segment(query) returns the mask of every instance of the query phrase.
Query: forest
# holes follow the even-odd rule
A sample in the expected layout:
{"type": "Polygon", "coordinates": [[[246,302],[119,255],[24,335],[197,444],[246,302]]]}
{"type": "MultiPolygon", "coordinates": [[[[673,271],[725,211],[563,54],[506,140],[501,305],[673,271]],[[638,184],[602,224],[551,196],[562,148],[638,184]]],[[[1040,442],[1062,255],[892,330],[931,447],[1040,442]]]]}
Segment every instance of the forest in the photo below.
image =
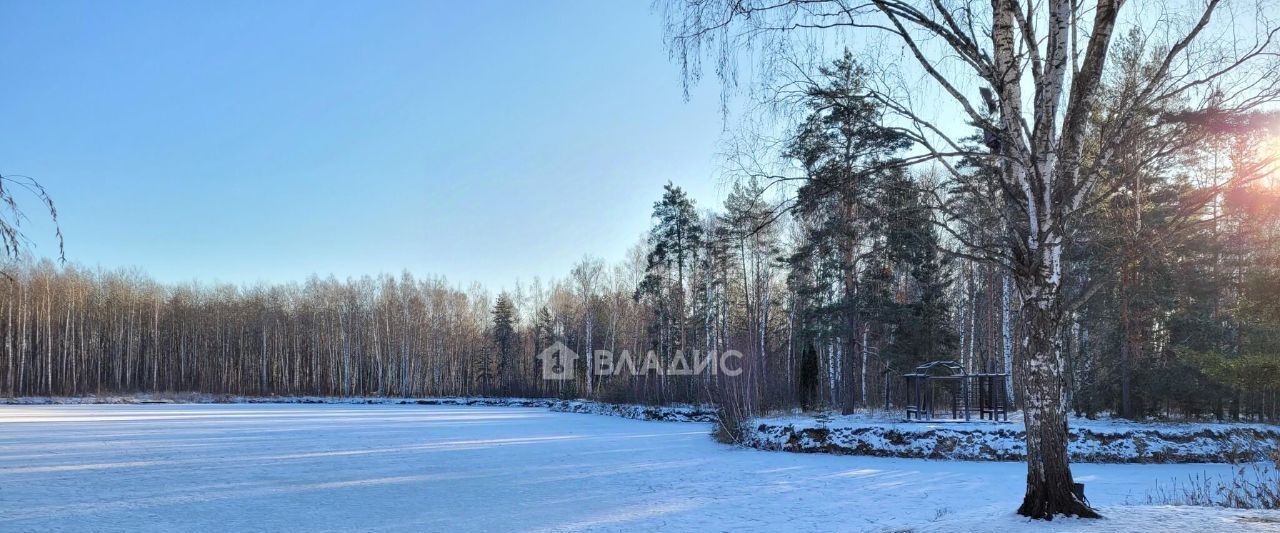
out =
{"type": "MultiPolygon", "coordinates": [[[[962,189],[977,183],[893,164],[908,156],[914,140],[883,123],[884,105],[862,96],[869,75],[848,52],[823,68],[801,94],[802,115],[778,156],[801,176],[785,193],[770,193],[768,176],[743,170],[721,206],[698,206],[674,183],[655,193],[651,231],[626,257],[612,262],[585,256],[563,278],[519,283],[505,292],[406,273],[343,280],[315,276],[301,283],[245,286],[156,283],[139,270],[105,271],[30,259],[7,265],[0,319],[4,363],[0,365],[0,394],[13,396],[196,392],[244,395],[421,396],[561,396],[644,403],[735,401],[753,413],[797,407],[854,411],[898,402],[898,375],[928,360],[954,359],[971,372],[1011,372],[1021,391],[1022,302],[1007,270],[994,260],[963,252],[963,245],[995,245],[1002,236],[980,204],[966,200],[962,189]],[[656,354],[664,364],[677,354],[742,352],[745,372],[740,377],[620,375],[589,380],[585,358],[574,382],[543,380],[535,355],[557,341],[584,355],[596,350],[656,354]]],[[[1272,140],[1252,128],[1218,129],[1179,123],[1113,141],[1128,143],[1111,171],[1124,175],[1115,192],[1067,246],[1067,284],[1098,284],[1095,295],[1070,312],[1061,334],[1071,411],[1086,416],[1280,420],[1280,204],[1276,180],[1241,178],[1272,140]]],[[[961,177],[994,172],[987,161],[969,157],[960,168],[961,177]]],[[[1101,91],[1123,93],[1131,77],[1109,78],[1101,91]]],[[[983,142],[977,129],[968,143],[983,142]]]]}

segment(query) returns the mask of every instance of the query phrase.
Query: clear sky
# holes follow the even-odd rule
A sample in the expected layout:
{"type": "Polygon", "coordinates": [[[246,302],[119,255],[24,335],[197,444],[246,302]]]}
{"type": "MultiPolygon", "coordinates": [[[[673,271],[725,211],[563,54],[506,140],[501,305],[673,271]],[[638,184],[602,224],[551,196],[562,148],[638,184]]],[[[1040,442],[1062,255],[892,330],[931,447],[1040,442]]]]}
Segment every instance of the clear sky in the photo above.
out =
{"type": "MultiPolygon", "coordinates": [[[[720,202],[717,152],[722,127],[716,83],[705,83],[688,104],[682,98],[678,69],[666,59],[660,21],[646,0],[510,1],[405,1],[27,2],[0,0],[0,173],[29,175],[45,183],[58,205],[70,260],[95,268],[139,267],[162,281],[244,282],[301,280],[311,273],[343,277],[402,271],[442,274],[459,285],[479,281],[494,289],[536,276],[563,276],[585,252],[614,262],[648,229],[650,208],[668,179],[688,189],[702,208],[720,202]]],[[[47,226],[36,220],[28,228],[40,256],[54,253],[47,226]]]]}

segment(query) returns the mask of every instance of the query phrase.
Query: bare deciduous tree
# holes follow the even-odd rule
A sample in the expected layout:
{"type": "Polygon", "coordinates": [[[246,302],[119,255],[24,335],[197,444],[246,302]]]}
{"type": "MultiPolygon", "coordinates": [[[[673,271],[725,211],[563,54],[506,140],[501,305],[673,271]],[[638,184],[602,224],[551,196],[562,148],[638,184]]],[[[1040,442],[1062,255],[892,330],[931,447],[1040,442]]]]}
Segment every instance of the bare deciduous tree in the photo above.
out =
{"type": "Polygon", "coordinates": [[[18,259],[29,246],[31,242],[22,230],[22,223],[28,219],[14,194],[15,189],[24,190],[35,196],[46,210],[53,223],[58,250],[58,257],[65,262],[65,254],[63,236],[58,221],[57,211],[52,199],[44,187],[36,180],[27,176],[9,174],[11,175],[0,175],[0,202],[3,206],[0,210],[0,244],[3,248],[2,254],[4,258],[11,260],[18,259]]]}
{"type": "MultiPolygon", "coordinates": [[[[688,86],[701,80],[704,57],[710,58],[727,95],[738,87],[739,59],[759,51],[761,75],[774,73],[780,58],[797,49],[816,50],[828,42],[887,37],[904,49],[902,62],[880,61],[884,75],[895,80],[922,78],[921,85],[887,83],[866,93],[893,113],[895,124],[914,139],[919,155],[905,158],[903,164],[933,163],[952,175],[972,201],[991,202],[1006,232],[998,248],[966,242],[953,225],[943,226],[966,247],[960,253],[996,262],[1008,270],[1021,299],[1024,398],[1028,465],[1027,490],[1019,514],[1050,519],[1056,515],[1098,516],[1075,492],[1068,462],[1064,359],[1059,334],[1069,312],[1097,290],[1097,284],[1076,288],[1064,283],[1064,248],[1072,241],[1081,220],[1116,191],[1116,175],[1100,171],[1116,157],[1116,146],[1104,140],[1136,130],[1183,124],[1198,132],[1255,126],[1251,112],[1265,109],[1280,97],[1276,39],[1280,24],[1270,18],[1280,10],[1268,2],[1225,6],[1220,0],[1190,1],[1178,5],[1152,4],[1120,19],[1125,0],[1049,0],[1045,2],[916,0],[668,0],[657,2],[667,22],[666,43],[688,86]],[[1127,25],[1149,40],[1156,60],[1137,90],[1099,116],[1096,99],[1117,30],[1127,25]],[[946,104],[936,116],[957,115],[984,131],[988,153],[979,153],[958,140],[963,133],[918,106],[918,95],[938,93],[946,104]],[[999,171],[982,176],[979,185],[955,167],[960,157],[992,158],[999,171]],[[1095,153],[1084,151],[1090,138],[1103,140],[1095,153]],[[1144,113],[1152,108],[1169,110],[1160,114],[1144,113]]],[[[1240,168],[1235,180],[1252,180],[1275,171],[1275,154],[1267,154],[1240,168]]],[[[1192,221],[1227,183],[1184,200],[1185,217],[1192,221]]],[[[994,221],[959,220],[954,223],[988,224],[994,221]]]]}

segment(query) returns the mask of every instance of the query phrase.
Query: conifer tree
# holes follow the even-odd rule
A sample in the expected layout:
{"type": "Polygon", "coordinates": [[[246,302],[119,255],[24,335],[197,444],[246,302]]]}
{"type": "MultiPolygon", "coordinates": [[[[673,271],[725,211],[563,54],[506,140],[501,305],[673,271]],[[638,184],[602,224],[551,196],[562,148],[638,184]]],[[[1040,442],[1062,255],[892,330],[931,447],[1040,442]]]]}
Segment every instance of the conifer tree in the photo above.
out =
{"type": "Polygon", "coordinates": [[[686,273],[692,265],[703,242],[702,227],[693,202],[683,189],[669,182],[665,185],[662,198],[654,204],[653,223],[649,236],[650,249],[645,278],[641,287],[641,291],[655,297],[659,307],[659,325],[662,351],[669,355],[676,349],[683,349],[687,346],[686,273]]]}
{"type": "Polygon", "coordinates": [[[518,339],[517,334],[518,320],[514,306],[508,294],[504,291],[498,295],[492,311],[493,321],[492,330],[497,362],[497,385],[502,393],[509,393],[513,377],[518,339]]]}

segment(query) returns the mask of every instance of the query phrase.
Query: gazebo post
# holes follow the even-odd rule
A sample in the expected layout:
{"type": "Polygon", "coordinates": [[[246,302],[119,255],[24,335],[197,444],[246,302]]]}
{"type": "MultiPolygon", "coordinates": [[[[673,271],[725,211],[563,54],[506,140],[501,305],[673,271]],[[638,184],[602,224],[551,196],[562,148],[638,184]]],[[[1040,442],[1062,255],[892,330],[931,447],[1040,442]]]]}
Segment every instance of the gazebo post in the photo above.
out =
{"type": "Polygon", "coordinates": [[[887,412],[890,408],[890,374],[887,370],[884,374],[884,410],[887,412]]]}
{"type": "Polygon", "coordinates": [[[1011,404],[1010,399],[1010,391],[1005,390],[1007,381],[1006,376],[1002,376],[1000,384],[1001,389],[1001,396],[1003,420],[1007,422],[1008,420],[1008,412],[1011,404]]]}

